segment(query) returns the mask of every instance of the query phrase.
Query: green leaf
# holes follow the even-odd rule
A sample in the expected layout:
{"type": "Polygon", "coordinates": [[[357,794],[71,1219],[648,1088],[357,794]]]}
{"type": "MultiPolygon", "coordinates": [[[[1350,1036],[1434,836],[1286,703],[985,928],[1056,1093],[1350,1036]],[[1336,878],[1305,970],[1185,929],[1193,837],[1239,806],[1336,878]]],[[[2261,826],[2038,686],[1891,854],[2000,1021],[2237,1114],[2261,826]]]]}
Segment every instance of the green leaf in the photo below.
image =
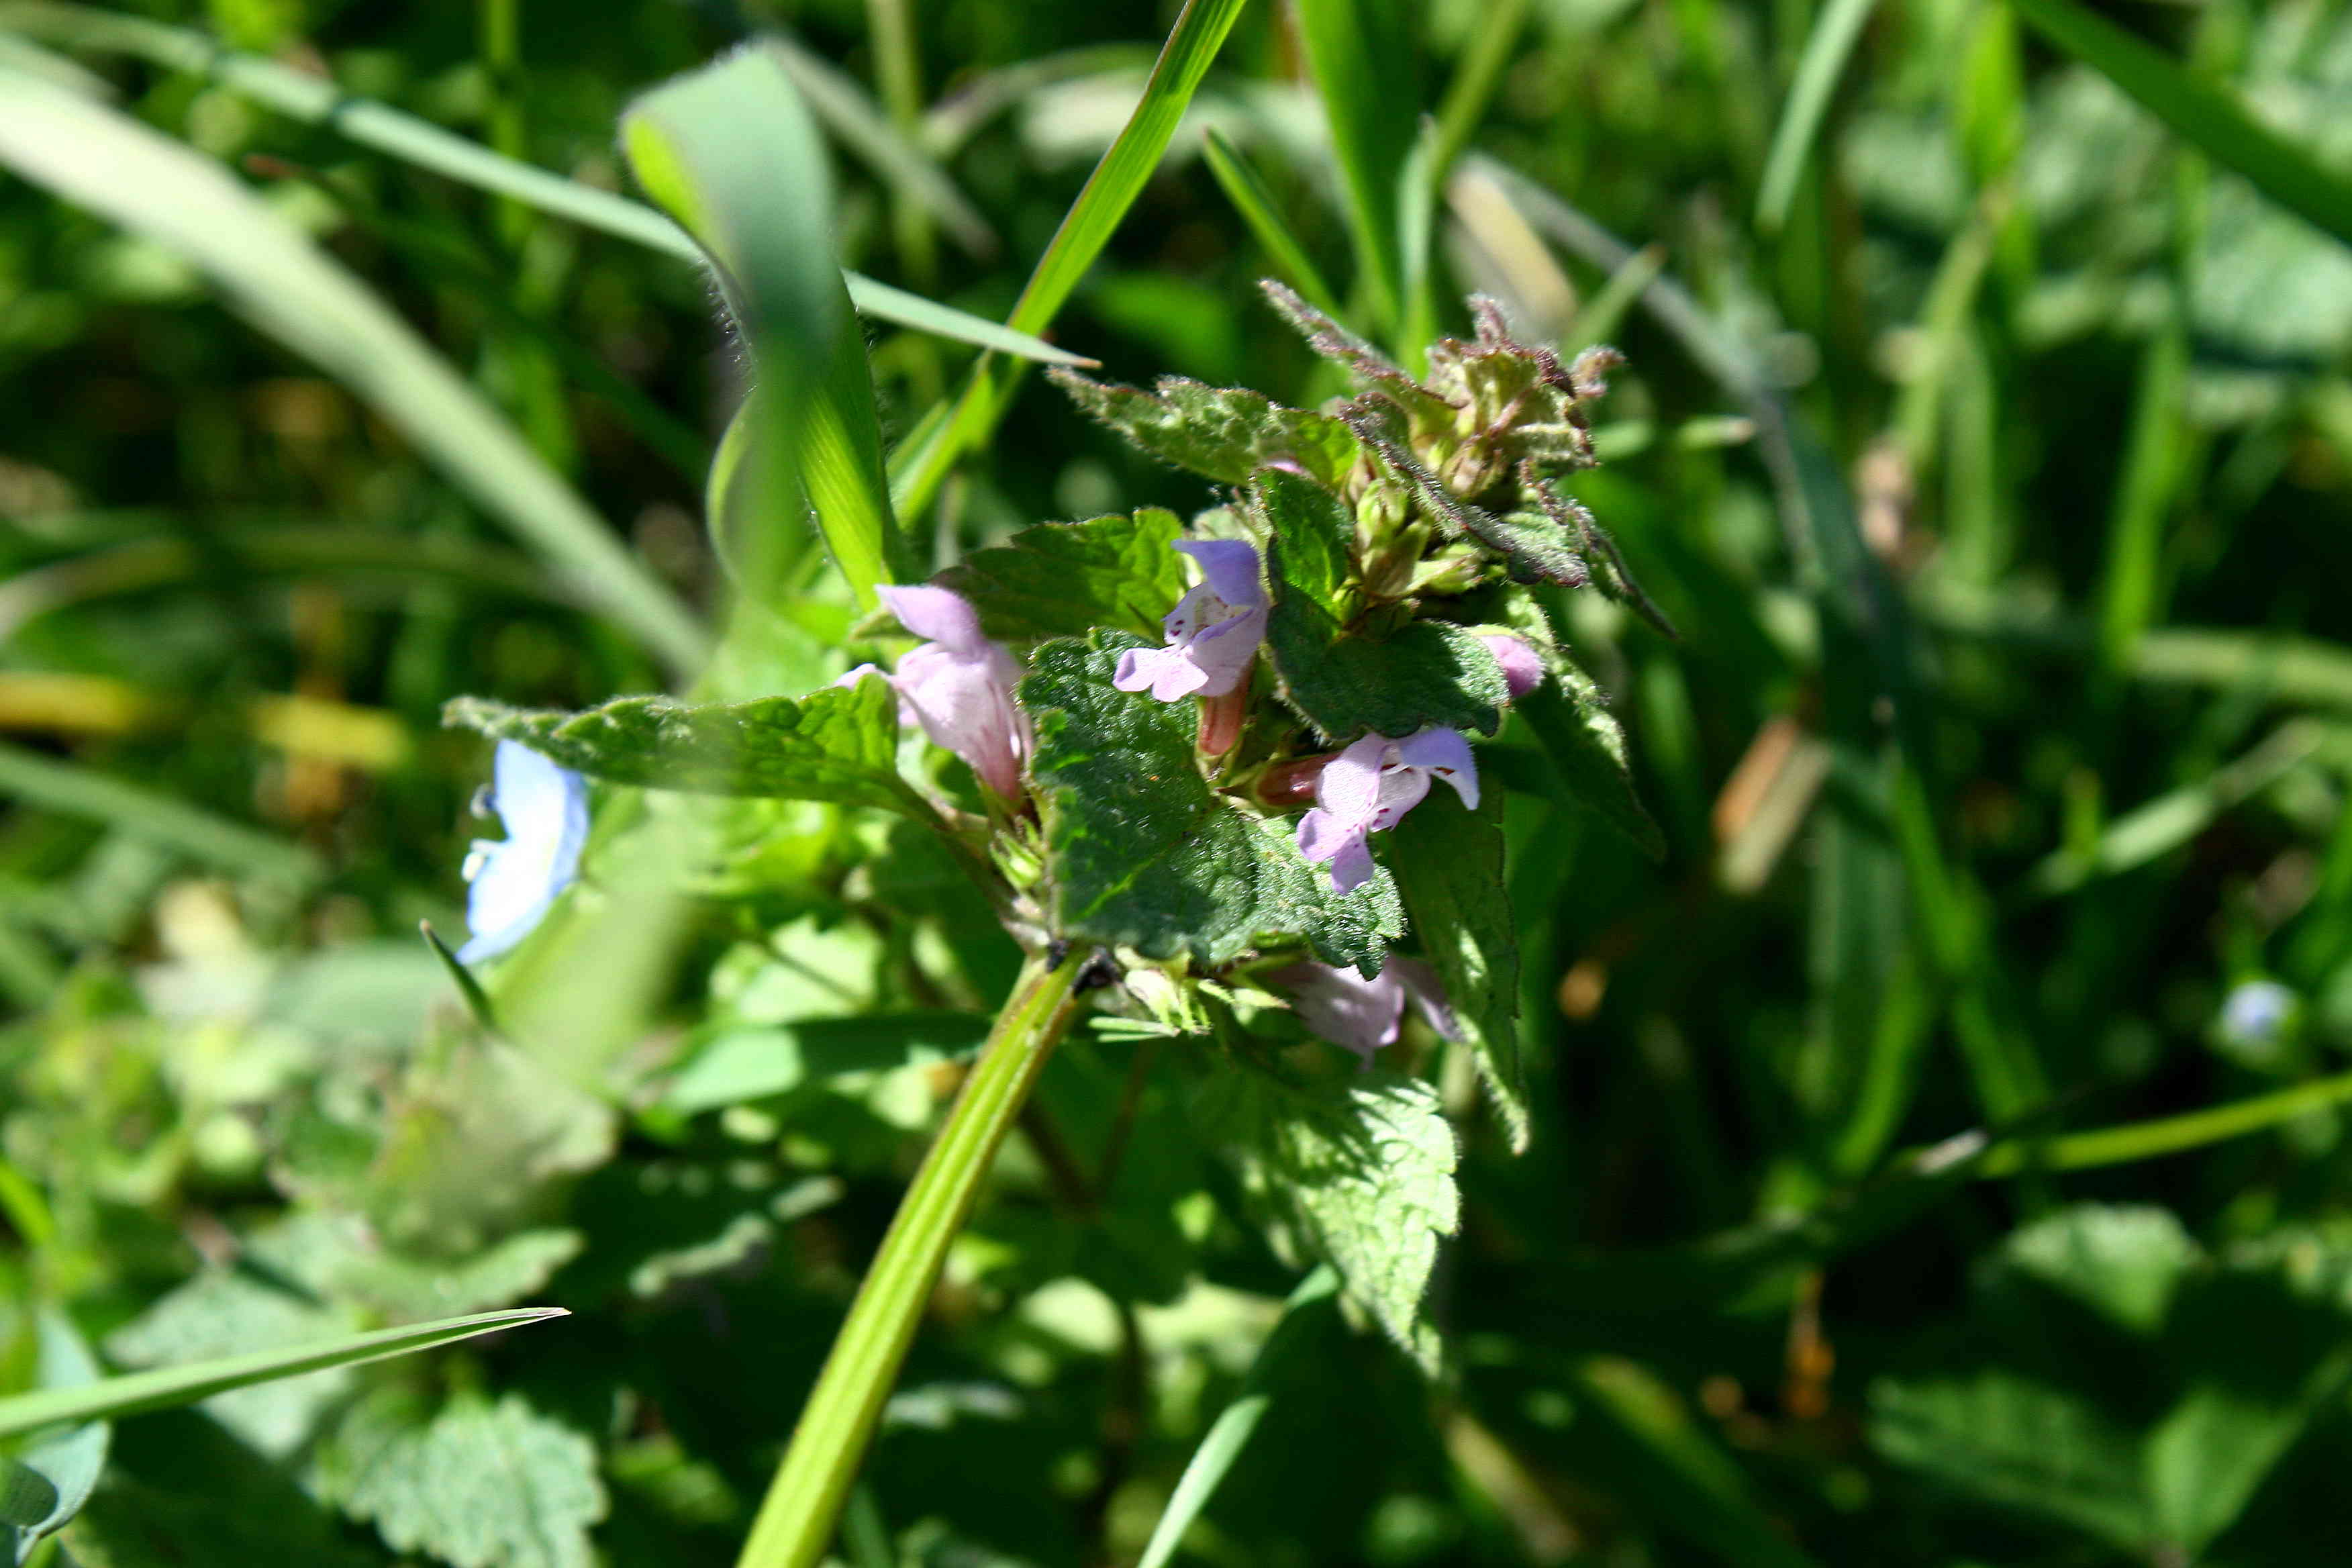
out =
{"type": "Polygon", "coordinates": [[[1342,623],[1333,610],[1345,607],[1342,587],[1354,528],[1340,501],[1311,480],[1279,470],[1261,471],[1251,503],[1267,535],[1267,566],[1276,589],[1265,642],[1290,706],[1334,741],[1347,741],[1367,731],[1400,737],[1429,726],[1496,733],[1508,693],[1500,668],[1480,639],[1465,628],[1436,621],[1412,621],[1378,641],[1342,623]]]}
{"type": "Polygon", "coordinates": [[[326,1489],[346,1512],[372,1522],[395,1552],[425,1552],[457,1568],[592,1568],[595,1559],[588,1531],[607,1511],[593,1445],[586,1436],[536,1412],[519,1395],[509,1394],[494,1405],[479,1394],[460,1394],[426,1422],[405,1394],[389,1390],[355,1408],[338,1431],[320,1466],[326,1489]]]}
{"type": "Polygon", "coordinates": [[[1391,835],[1390,857],[1408,914],[1439,977],[1515,1152],[1524,1152],[1529,1139],[1529,1120],[1518,1049],[1519,967],[1517,936],[1505,876],[1505,844],[1501,824],[1503,791],[1487,788],[1478,812],[1467,811],[1451,791],[1435,791],[1399,822],[1391,835]]]}
{"type": "Polygon", "coordinates": [[[1831,94],[1873,8],[1875,0],[1832,0],[1816,16],[1772,142],[1759,185],[1757,210],[1758,227],[1775,234],[1783,227],[1808,153],[1827,109],[1831,94]]]}
{"type": "Polygon", "coordinates": [[[2239,173],[2272,199],[2346,244],[2352,244],[2352,183],[2253,118],[2233,95],[2194,76],[2149,43],[2068,0],[2011,0],[2017,10],[2053,44],[2102,73],[2187,141],[2220,163],[2239,173]]]}
{"type": "MultiPolygon", "coordinates": [[[[87,1501],[106,1464],[111,1434],[110,1423],[93,1420],[49,1432],[10,1458],[1,1458],[0,1532],[14,1538],[13,1563],[25,1563],[36,1544],[72,1521],[87,1501]]],[[[38,1384],[45,1389],[79,1389],[98,1383],[100,1370],[75,1326],[58,1310],[44,1306],[36,1312],[38,1384]]]]}
{"type": "Polygon", "coordinates": [[[1379,1072],[1356,1078],[1343,1086],[1300,1090],[1237,1063],[1220,1073],[1208,1090],[1210,1115],[1225,1135],[1247,1196],[1265,1219],[1277,1251],[1296,1266],[1319,1257],[1339,1271],[1347,1297],[1370,1314],[1390,1338],[1433,1376],[1444,1347],[1424,1306],[1442,1237],[1454,1234],[1459,1219],[1454,1136],[1433,1088],[1416,1080],[1379,1072]]]}
{"type": "Polygon", "coordinates": [[[730,311],[751,348],[761,390],[737,416],[743,430],[728,480],[714,487],[711,524],[747,594],[772,608],[786,590],[784,570],[798,554],[796,495],[803,493],[858,605],[871,609],[877,584],[911,580],[917,574],[891,507],[865,346],[839,274],[832,240],[832,177],[821,138],[790,76],[773,55],[755,49],[738,53],[647,93],[622,119],[622,142],[639,182],[711,253],[730,311]]]}
{"type": "Polygon", "coordinates": [[[2077,1205],[2013,1232],[2002,1247],[2003,1261],[2011,1268],[2078,1300],[2127,1331],[2145,1337],[2157,1333],[2187,1272],[2203,1259],[2202,1251],[2169,1210],[2151,1205],[2077,1205]]]}
{"type": "Polygon", "coordinates": [[[972,603],[989,637],[1018,642],[1057,637],[1083,637],[1097,626],[1129,631],[1157,639],[1164,617],[1186,590],[1183,558],[1170,547],[1182,535],[1182,526],[1173,512],[1145,507],[1130,516],[1107,516],[1078,522],[1037,524],[1015,534],[1005,542],[974,552],[932,580],[972,603]]]}
{"type": "Polygon", "coordinates": [[[1576,672],[1584,688],[1565,696],[1559,688],[1567,683],[1561,664],[1553,663],[1554,679],[1522,696],[1513,706],[1544,749],[1559,778],[1560,797],[1595,814],[1655,859],[1664,858],[1667,847],[1662,832],[1633,791],[1623,730],[1612,714],[1598,701],[1598,689],[1576,672]]]}
{"type": "MultiPolygon", "coordinates": [[[[5,26],[78,47],[126,54],[172,69],[206,76],[228,89],[302,122],[326,126],[352,141],[472,187],[505,196],[542,213],[699,264],[706,257],[693,238],[655,209],[627,197],[521,163],[390,106],[352,94],[311,68],[296,68],[264,57],[226,48],[202,33],[89,7],[13,0],[5,26]]],[[[918,331],[1050,364],[1088,364],[1094,362],[1012,329],[852,272],[843,272],[850,298],[860,312],[918,331]]]]}
{"type": "Polygon", "coordinates": [[[701,794],[818,800],[928,815],[929,809],[897,771],[896,696],[887,681],[868,677],[848,687],[827,687],[803,698],[770,697],[732,704],[693,705],[664,697],[623,698],[581,713],[521,710],[476,698],[457,698],[444,707],[444,722],[524,744],[566,767],[611,783],[701,794]]]}
{"type": "Polygon", "coordinates": [[[1963,1493],[2070,1523],[2126,1551],[2138,1546],[2147,1536],[2138,1448],[2133,1434],[2082,1398],[2008,1370],[1990,1368],[1961,1376],[1875,1384],[1871,1392],[1873,1445],[1889,1459],[1926,1473],[1963,1493]]]}
{"type": "Polygon", "coordinates": [[[1161,377],[1151,391],[1097,381],[1058,368],[1047,374],[1086,412],[1145,451],[1185,469],[1228,484],[1245,484],[1255,471],[1278,459],[1294,460],[1326,485],[1338,486],[1360,454],[1360,443],[1341,421],[1331,416],[1285,407],[1250,389],[1216,387],[1181,377],[1161,377]]]}
{"type": "Polygon", "coordinates": [[[677,1117],[788,1092],[808,1083],[845,1073],[882,1071],[926,1060],[946,1060],[966,1053],[986,1035],[988,1019],[974,1014],[935,1012],[810,1019],[763,1027],[726,1027],[695,1047],[664,1087],[658,1103],[663,1110],[677,1117]]]}
{"type": "MultiPolygon", "coordinates": [[[[134,1368],[170,1366],[258,1352],[278,1346],[321,1341],[355,1329],[354,1314],[347,1308],[331,1307],[267,1282],[252,1273],[209,1267],[162,1296],[143,1312],[109,1336],[105,1349],[119,1363],[134,1368]]],[[[350,1373],[337,1367],[217,1394],[205,1401],[205,1412],[263,1454],[282,1458],[310,1437],[321,1412],[349,1391],[350,1373]]]]}
{"type": "Polygon", "coordinates": [[[1060,936],[1130,946],[1159,959],[1184,952],[1206,966],[1227,963],[1260,938],[1305,940],[1326,963],[1377,968],[1389,940],[1403,933],[1402,909],[1387,872],[1344,896],[1329,890],[1328,877],[1298,855],[1290,821],[1260,818],[1210,788],[1193,759],[1197,721],[1193,702],[1162,703],[1111,686],[1118,652],[1137,639],[1102,633],[1093,646],[1068,638],[1040,645],[1019,697],[1036,729],[1032,772],[1047,849],[1052,928],[1060,936]]]}
{"type": "Polygon", "coordinates": [[[541,1290],[561,1268],[578,1256],[584,1243],[581,1231],[550,1227],[519,1232],[472,1256],[455,1261],[418,1258],[379,1248],[350,1256],[335,1265],[331,1278],[337,1289],[400,1321],[498,1308],[541,1290]]]}
{"type": "Polygon", "coordinates": [[[0,66],[0,163],[194,263],[252,324],[341,382],[405,437],[484,510],[499,518],[562,572],[577,577],[604,609],[679,671],[698,666],[707,642],[698,622],[531,449],[510,424],[379,298],[215,161],[104,105],[0,66]]]}
{"type": "Polygon", "coordinates": [[[63,1423],[117,1417],[198,1401],[226,1391],[325,1368],[349,1365],[410,1352],[525,1323],[568,1315],[561,1308],[531,1308],[476,1314],[110,1378],[86,1386],[42,1391],[0,1399],[0,1437],[63,1423]]]}

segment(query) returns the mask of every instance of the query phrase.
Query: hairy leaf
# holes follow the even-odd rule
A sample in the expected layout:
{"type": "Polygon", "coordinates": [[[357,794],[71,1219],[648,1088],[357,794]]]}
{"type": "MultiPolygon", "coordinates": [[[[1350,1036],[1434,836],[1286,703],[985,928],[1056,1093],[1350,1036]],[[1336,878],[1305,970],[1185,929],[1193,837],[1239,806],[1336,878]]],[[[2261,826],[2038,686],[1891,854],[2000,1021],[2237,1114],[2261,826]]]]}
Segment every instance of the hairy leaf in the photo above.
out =
{"type": "Polygon", "coordinates": [[[1503,791],[1488,789],[1477,812],[1467,811],[1450,792],[1435,791],[1393,829],[1391,849],[1402,896],[1429,959],[1436,970],[1515,1152],[1524,1152],[1529,1138],[1529,1121],[1517,1042],[1519,960],[1517,931],[1505,879],[1505,845],[1501,823],[1503,791]]]}
{"type": "Polygon", "coordinates": [[[1331,416],[1285,407],[1252,389],[1215,387],[1181,377],[1162,377],[1152,391],[1097,382],[1057,367],[1048,374],[1081,408],[1149,453],[1182,468],[1230,484],[1245,483],[1255,469],[1280,459],[1291,460],[1325,484],[1337,485],[1360,455],[1361,446],[1342,422],[1331,416]]]}
{"type": "Polygon", "coordinates": [[[1212,1114],[1227,1136],[1247,1195],[1266,1220],[1276,1249],[1297,1267],[1318,1256],[1339,1271],[1346,1293],[1428,1373],[1437,1371],[1443,1345],[1424,1305],[1441,1237],[1454,1233],[1459,1217],[1454,1138],[1434,1089],[1420,1081],[1382,1073],[1358,1078],[1341,1088],[1301,1091],[1255,1071],[1234,1070],[1222,1075],[1212,1089],[1212,1114]]]}
{"type": "Polygon", "coordinates": [[[933,579],[972,603],[989,637],[1019,642],[1057,637],[1083,637],[1098,626],[1159,638],[1163,618],[1187,587],[1182,558],[1170,547],[1183,532],[1177,516],[1162,509],[1144,508],[1129,516],[1112,515],[1076,522],[1043,524],[1025,529],[1002,544],[977,551],[933,579]]]}
{"type": "Polygon", "coordinates": [[[1387,873],[1343,896],[1298,855],[1288,819],[1261,819],[1210,788],[1193,761],[1197,718],[1193,702],[1162,703],[1111,686],[1118,651],[1134,640],[1104,633],[1091,645],[1066,638],[1041,645],[1020,695],[1038,734],[1033,771],[1048,850],[1053,927],[1062,936],[1132,946],[1155,958],[1187,952],[1202,964],[1223,964],[1260,939],[1306,941],[1328,963],[1376,969],[1387,940],[1402,933],[1402,907],[1387,873]]]}
{"type": "Polygon", "coordinates": [[[1599,689],[1562,659],[1553,659],[1555,679],[1521,697],[1514,706],[1538,739],[1561,778],[1563,796],[1591,811],[1656,859],[1664,857],[1664,837],[1633,792],[1622,727],[1599,700],[1599,689]]]}
{"type": "Polygon", "coordinates": [[[445,723],[520,742],[569,768],[608,782],[693,793],[808,799],[921,813],[921,801],[896,771],[896,697],[886,682],[869,678],[846,688],[825,688],[802,698],[767,697],[733,704],[692,705],[665,697],[623,698],[581,713],[522,710],[479,699],[457,698],[444,708],[445,723]]]}
{"type": "Polygon", "coordinates": [[[1466,629],[1435,621],[1410,621],[1383,639],[1366,636],[1339,618],[1349,606],[1343,586],[1352,525],[1339,500],[1307,479],[1275,469],[1258,474],[1251,501],[1266,534],[1269,572],[1276,592],[1266,642],[1288,702],[1334,741],[1345,741],[1368,730],[1399,737],[1429,725],[1492,734],[1498,729],[1507,691],[1501,670],[1483,643],[1466,629]]]}
{"type": "Polygon", "coordinates": [[[387,1544],[399,1552],[425,1552],[457,1568],[591,1568],[595,1560],[587,1531],[607,1509],[590,1439],[535,1412],[521,1397],[510,1394],[494,1405],[478,1394],[461,1395],[425,1423],[405,1396],[390,1392],[363,1403],[344,1421],[321,1465],[328,1489],[347,1512],[373,1523],[387,1544]]]}

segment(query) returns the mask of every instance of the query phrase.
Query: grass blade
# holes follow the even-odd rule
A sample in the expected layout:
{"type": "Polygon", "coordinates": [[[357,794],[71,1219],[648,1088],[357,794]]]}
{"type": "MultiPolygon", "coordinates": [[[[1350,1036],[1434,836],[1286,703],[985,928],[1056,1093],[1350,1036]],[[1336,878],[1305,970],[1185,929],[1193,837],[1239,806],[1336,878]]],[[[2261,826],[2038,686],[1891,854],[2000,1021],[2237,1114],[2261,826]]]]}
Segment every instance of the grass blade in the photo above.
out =
{"type": "Polygon", "coordinates": [[[174,795],[148,789],[99,771],[0,743],[0,796],[12,797],[45,810],[97,820],[127,836],[163,847],[227,872],[300,886],[315,883],[324,876],[324,867],[315,853],[262,831],[190,805],[174,795]]]}
{"type": "Polygon", "coordinates": [[[1138,1568],[1163,1568],[1174,1554],[1183,1536],[1241,1455],[1271,1403],[1266,1383],[1336,1300],[1339,1277],[1328,1264],[1316,1268],[1289,1296],[1284,1314],[1254,1359],[1240,1393],[1219,1415],[1188,1462],[1139,1561],[1138,1568]]]}
{"type": "Polygon", "coordinates": [[[1213,126],[1205,132],[1203,158],[1218,184],[1275,266],[1312,305],[1337,319],[1345,313],[1336,296],[1308,256],[1304,246],[1281,216],[1274,197],[1247,161],[1213,126]]]}
{"type": "MultiPolygon", "coordinates": [[[[336,84],[258,56],[226,49],[201,33],[90,8],[43,0],[16,0],[0,5],[0,27],[72,47],[129,55],[168,68],[206,76],[240,94],[304,122],[325,125],[360,144],[473,187],[515,200],[543,213],[692,261],[703,259],[692,238],[652,206],[523,163],[390,106],[347,95],[336,84]]],[[[844,273],[853,301],[861,312],[914,330],[1045,363],[1089,363],[1030,335],[852,273],[844,273]]]]}
{"type": "Polygon", "coordinates": [[[900,132],[855,79],[788,38],[771,36],[763,45],[787,69],[811,111],[830,129],[841,144],[897,191],[919,203],[971,256],[984,259],[995,255],[999,241],[986,220],[939,163],[926,151],[900,132]]]}
{"type": "MultiPolygon", "coordinates": [[[[1038,262],[1008,319],[1008,327],[1029,334],[1045,330],[1091,267],[1155,170],[1194,94],[1246,0],[1185,0],[1130,118],[1087,179],[1038,262]]],[[[982,361],[951,412],[921,440],[904,443],[892,463],[892,495],[901,512],[925,511],[960,457],[992,432],[1017,379],[1019,367],[982,361]]]]}
{"type": "Polygon", "coordinates": [[[680,672],[698,664],[707,644],[693,614],[624,548],[604,523],[534,454],[508,421],[371,291],[212,160],[111,109],[0,67],[0,161],[59,196],[149,238],[198,266],[250,322],[341,382],[414,442],[453,482],[584,587],[604,609],[680,672]]]}
{"type": "Polygon", "coordinates": [[[1815,18],[1769,153],[1758,195],[1757,224],[1765,233],[1778,233],[1783,226],[1808,155],[1826,111],[1832,91],[1872,11],[1875,0],[1829,0],[1815,18]]]}
{"type": "Polygon", "coordinates": [[[517,1325],[568,1315],[562,1308],[527,1308],[474,1314],[117,1376],[91,1384],[34,1392],[0,1399],[0,1437],[58,1424],[120,1417],[196,1402],[229,1390],[316,1371],[417,1352],[517,1325]]]}
{"type": "Polygon", "coordinates": [[[1406,309],[1406,265],[1402,242],[1400,182],[1415,138],[1419,97],[1406,67],[1412,56],[1409,9],[1392,0],[1301,0],[1296,10],[1310,72],[1327,114],[1361,278],[1372,289],[1375,313],[1388,331],[1400,326],[1406,309]]]}
{"type": "Polygon", "coordinates": [[[774,604],[799,550],[796,496],[804,493],[830,550],[863,609],[876,605],[875,585],[917,575],[892,511],[866,352],[832,251],[832,174],[814,121],[777,56],[761,48],[741,52],[656,89],[623,117],[622,144],[641,184],[709,247],[729,308],[751,351],[761,385],[739,413],[715,475],[709,523],[740,586],[761,604],[774,604]]]}
{"type": "Polygon", "coordinates": [[[2198,79],[2161,51],[2121,27],[2068,0],[2010,0],[2017,11],[2051,43],[2101,73],[2188,142],[2219,163],[2239,173],[2270,198],[2339,240],[2352,246],[2352,182],[2327,168],[2305,149],[2282,137],[2253,118],[2231,93],[2198,79]]]}

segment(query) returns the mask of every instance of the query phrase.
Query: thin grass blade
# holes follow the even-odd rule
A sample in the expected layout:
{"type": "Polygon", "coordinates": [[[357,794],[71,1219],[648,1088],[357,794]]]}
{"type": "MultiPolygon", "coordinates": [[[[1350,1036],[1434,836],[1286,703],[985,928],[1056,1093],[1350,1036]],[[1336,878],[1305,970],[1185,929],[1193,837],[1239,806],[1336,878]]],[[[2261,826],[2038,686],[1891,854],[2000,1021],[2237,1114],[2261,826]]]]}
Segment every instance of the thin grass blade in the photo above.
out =
{"type": "Polygon", "coordinates": [[[89,767],[0,743],[0,797],[10,797],[47,811],[100,821],[130,837],[170,849],[225,871],[302,887],[321,879],[325,867],[311,850],[185,803],[175,795],[144,787],[89,767]]]}
{"type": "Polygon", "coordinates": [[[1203,159],[1219,185],[1275,266],[1312,305],[1336,319],[1345,315],[1338,298],[1307,254],[1304,244],[1283,218],[1274,196],[1241,153],[1218,131],[1212,127],[1204,132],[1203,159]]]}
{"type": "Polygon", "coordinates": [[[92,1384],[38,1391],[0,1399],[0,1437],[65,1423],[114,1418],[194,1403],[229,1390],[321,1370],[415,1352],[515,1326],[569,1315],[561,1308],[525,1308],[467,1315],[118,1376],[92,1384]]]}
{"type": "Polygon", "coordinates": [[[1784,226],[1796,188],[1837,82],[1872,11],[1876,0],[1829,0],[1815,17],[1769,153],[1758,195],[1757,224],[1767,234],[1776,234],[1784,226]]]}
{"type": "Polygon", "coordinates": [[[1400,326],[1406,306],[1406,267],[1402,244],[1400,180],[1414,142],[1419,99],[1409,68],[1413,53],[1411,8],[1393,0],[1301,0],[1296,8],[1308,67],[1328,119],[1360,273],[1373,294],[1374,310],[1386,332],[1400,326]]]}

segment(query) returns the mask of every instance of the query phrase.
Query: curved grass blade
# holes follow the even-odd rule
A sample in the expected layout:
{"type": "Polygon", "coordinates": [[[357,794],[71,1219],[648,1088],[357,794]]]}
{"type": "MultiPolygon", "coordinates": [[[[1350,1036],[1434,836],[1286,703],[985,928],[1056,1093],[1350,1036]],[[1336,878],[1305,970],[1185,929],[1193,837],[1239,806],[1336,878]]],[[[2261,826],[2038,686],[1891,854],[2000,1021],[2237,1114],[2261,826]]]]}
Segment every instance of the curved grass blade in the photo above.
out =
{"type": "Polygon", "coordinates": [[[1876,0],[1830,0],[1814,19],[1768,155],[1758,195],[1757,224],[1767,234],[1776,234],[1784,226],[1799,180],[1837,82],[1876,0]]]}
{"type": "Polygon", "coordinates": [[[1345,313],[1333,290],[1309,258],[1303,244],[1282,217],[1273,195],[1238,150],[1213,126],[1204,132],[1203,159],[1220,186],[1276,268],[1315,308],[1338,320],[1345,313]]]}
{"type": "MultiPolygon", "coordinates": [[[[1185,0],[1132,115],[1090,175],[1040,258],[1006,322],[1018,331],[1035,333],[1047,328],[1095,261],[1157,167],[1188,106],[1246,0],[1185,0]]],[[[892,458],[892,495],[900,510],[912,514],[926,510],[959,458],[992,430],[1017,380],[1020,367],[982,360],[950,415],[920,444],[909,440],[892,458]]]]}
{"type": "Polygon", "coordinates": [[[917,202],[972,257],[985,260],[996,253],[999,240],[985,218],[929,153],[900,132],[856,79],[785,37],[769,37],[763,43],[790,74],[811,111],[830,129],[840,143],[898,192],[917,202]]]}
{"type": "Polygon", "coordinates": [[[2327,168],[2305,150],[2257,121],[2231,93],[2198,79],[2158,48],[2069,0],[2010,0],[2016,10],[2052,44],[2101,73],[2188,142],[2219,163],[2239,173],[2270,198],[2339,240],[2352,246],[2352,180],[2327,168]]]}
{"type": "Polygon", "coordinates": [[[97,820],[133,838],[144,840],[231,873],[299,886],[311,885],[323,878],[325,868],[315,853],[254,827],[216,816],[161,791],[152,791],[94,769],[0,743],[0,797],[12,797],[45,810],[97,820]]]}
{"type": "Polygon", "coordinates": [[[1337,1300],[1338,1274],[1327,1264],[1317,1267],[1288,1297],[1283,1315],[1254,1359],[1238,1396],[1220,1413],[1186,1467],[1139,1561],[1138,1568],[1162,1568],[1173,1557],[1181,1539],[1239,1458],[1272,1401],[1266,1384],[1337,1300]]]}
{"type": "MultiPolygon", "coordinates": [[[[132,56],[165,68],[209,77],[235,91],[301,121],[328,126],[353,142],[468,185],[522,203],[541,212],[689,260],[703,259],[692,238],[653,207],[514,160],[391,107],[346,94],[333,83],[257,56],[225,48],[203,34],[140,18],[47,0],[15,0],[0,5],[0,27],[67,46],[132,56]]],[[[852,300],[861,312],[914,330],[1045,363],[1079,364],[1090,363],[1030,335],[853,273],[844,273],[852,300]]]]}
{"type": "Polygon", "coordinates": [[[457,485],[583,587],[605,611],[680,672],[698,666],[707,644],[697,618],[618,542],[609,528],[531,450],[509,422],[376,296],[213,160],[120,112],[26,76],[0,68],[0,160],[30,180],[184,257],[204,271],[248,321],[349,387],[409,438],[457,485]]]}
{"type": "Polygon", "coordinates": [[[514,1326],[569,1315],[561,1308],[524,1308],[467,1315],[127,1374],[81,1385],[43,1390],[0,1399],[0,1438],[64,1423],[116,1418],[197,1402],[226,1391],[312,1372],[415,1352],[514,1326]]]}
{"type": "Polygon", "coordinates": [[[709,248],[730,313],[750,346],[761,384],[736,416],[710,500],[709,525],[741,588],[763,605],[775,603],[798,550],[797,521],[803,494],[860,607],[874,607],[876,584],[919,576],[892,510],[866,351],[833,255],[831,171],[814,119],[775,54],[747,49],[657,89],[634,105],[623,119],[622,143],[639,181],[709,248]]]}

